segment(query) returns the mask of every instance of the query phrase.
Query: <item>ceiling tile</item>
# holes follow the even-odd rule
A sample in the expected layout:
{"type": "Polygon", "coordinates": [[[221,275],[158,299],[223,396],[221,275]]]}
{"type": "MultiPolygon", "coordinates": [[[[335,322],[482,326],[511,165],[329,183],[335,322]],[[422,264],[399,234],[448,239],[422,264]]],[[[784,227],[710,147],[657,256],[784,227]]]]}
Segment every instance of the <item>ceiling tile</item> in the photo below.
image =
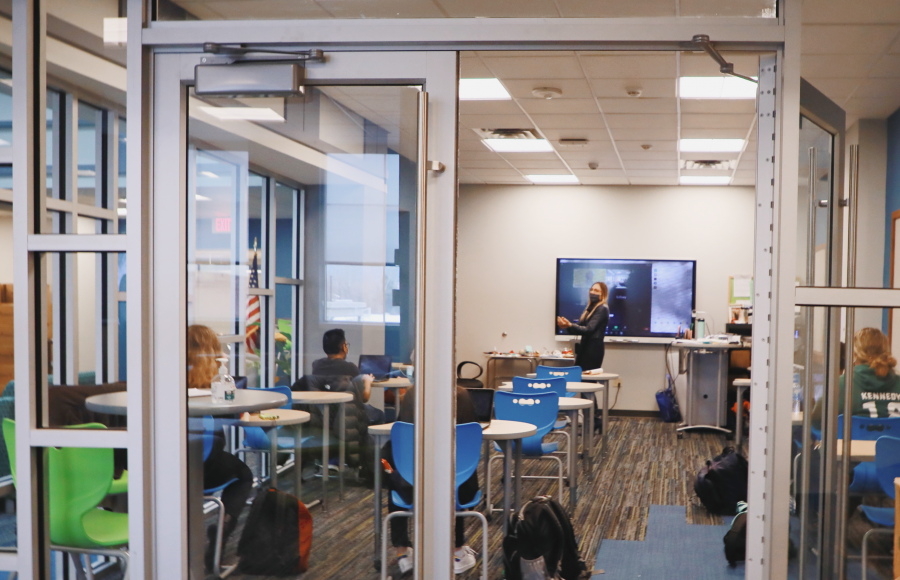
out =
{"type": "Polygon", "coordinates": [[[253,8],[248,12],[248,2],[244,0],[219,0],[214,3],[194,3],[190,5],[189,11],[199,18],[214,20],[246,20],[249,12],[253,14],[253,19],[318,19],[333,18],[331,12],[312,2],[297,2],[293,0],[268,0],[264,2],[253,2],[253,8]]]}
{"type": "Polygon", "coordinates": [[[776,1],[772,0],[680,0],[679,7],[679,15],[683,17],[711,16],[720,17],[753,17],[758,18],[768,13],[770,19],[774,18],[776,1]]]}
{"type": "Polygon", "coordinates": [[[639,149],[638,151],[626,150],[620,150],[619,154],[623,160],[676,160],[676,154],[675,150],[669,151],[647,150],[647,151],[639,149]]]}
{"type": "Polygon", "coordinates": [[[507,51],[499,50],[497,51],[478,51],[476,55],[486,58],[498,58],[521,57],[527,58],[538,57],[574,57],[576,53],[573,51],[556,51],[552,50],[538,51],[507,51]]]}
{"type": "Polygon", "coordinates": [[[503,156],[511,161],[526,160],[558,160],[558,157],[556,153],[552,152],[538,153],[533,152],[529,153],[504,153],[503,156]]]}
{"type": "Polygon", "coordinates": [[[838,55],[855,54],[880,54],[886,50],[900,29],[897,25],[874,24],[868,25],[855,25],[837,24],[817,25],[803,25],[801,34],[802,54],[834,54],[838,55]]]}
{"type": "Polygon", "coordinates": [[[756,182],[755,176],[751,177],[735,177],[732,181],[731,186],[755,186],[756,182]]]}
{"type": "Polygon", "coordinates": [[[521,114],[521,110],[515,101],[510,100],[500,101],[480,100],[474,101],[465,100],[459,102],[459,111],[460,115],[514,115],[521,114]]]}
{"type": "Polygon", "coordinates": [[[598,113],[590,115],[532,115],[531,117],[534,122],[542,131],[546,129],[601,129],[605,127],[602,116],[598,113]]]}
{"type": "Polygon", "coordinates": [[[635,139],[658,140],[674,140],[677,136],[677,132],[675,128],[655,127],[650,128],[624,128],[612,129],[612,135],[615,140],[622,139],[626,139],[631,140],[635,139]]]}
{"type": "Polygon", "coordinates": [[[606,18],[639,17],[645,18],[654,17],[675,17],[675,0],[629,0],[625,2],[618,0],[556,0],[563,17],[570,18],[606,18]]]}
{"type": "Polygon", "coordinates": [[[630,182],[624,175],[617,177],[604,177],[584,176],[580,176],[579,179],[582,185],[626,185],[630,182]]]}
{"type": "Polygon", "coordinates": [[[552,141],[557,141],[560,139],[587,139],[590,141],[610,141],[609,132],[605,129],[592,129],[576,128],[574,129],[547,129],[541,131],[546,138],[552,141]]]}
{"type": "Polygon", "coordinates": [[[625,173],[620,169],[599,169],[595,170],[587,169],[577,169],[573,171],[580,179],[583,177],[611,178],[620,177],[625,177],[625,173]]]}
{"type": "Polygon", "coordinates": [[[459,167],[458,174],[459,184],[481,184],[485,182],[477,178],[468,173],[465,169],[459,167]]]}
{"type": "Polygon", "coordinates": [[[519,102],[523,109],[530,114],[591,114],[600,112],[596,103],[593,99],[524,99],[519,102]]]}
{"type": "Polygon", "coordinates": [[[440,4],[446,12],[448,17],[455,18],[476,18],[480,17],[499,18],[511,17],[524,18],[552,18],[559,17],[559,13],[552,2],[547,2],[543,0],[492,0],[488,2],[481,0],[440,0],[440,4]]]}
{"type": "Polygon", "coordinates": [[[681,99],[681,113],[719,113],[723,114],[736,113],[743,113],[754,115],[756,111],[756,105],[755,100],[721,100],[691,99],[681,99]]]}
{"type": "MultiPolygon", "coordinates": [[[[680,76],[722,76],[717,63],[708,55],[704,53],[698,53],[682,52],[680,58],[680,76]]],[[[748,76],[758,76],[759,64],[759,59],[758,55],[730,51],[722,52],[723,57],[729,62],[735,65],[735,71],[748,76]]]]}
{"type": "Polygon", "coordinates": [[[854,97],[846,101],[843,106],[848,115],[848,119],[852,116],[859,118],[881,119],[889,117],[900,108],[900,95],[884,98],[862,98],[854,97]]]}
{"type": "Polygon", "coordinates": [[[719,152],[715,153],[703,152],[679,152],[680,159],[685,160],[707,160],[713,157],[718,160],[736,160],[741,156],[740,152],[719,152]]]}
{"type": "Polygon", "coordinates": [[[643,129],[652,128],[675,129],[677,126],[677,115],[651,114],[605,114],[606,121],[610,128],[615,129],[627,129],[638,128],[643,129]]]}
{"type": "Polygon", "coordinates": [[[485,147],[479,144],[479,150],[461,150],[459,153],[459,158],[461,161],[478,160],[496,160],[501,159],[496,153],[489,150],[485,147]]]}
{"type": "Polygon", "coordinates": [[[681,117],[681,123],[682,129],[687,128],[743,128],[746,132],[754,121],[755,115],[704,114],[698,114],[694,113],[688,114],[683,113],[681,117]]]}
{"type": "Polygon", "coordinates": [[[630,174],[632,170],[677,170],[678,165],[676,160],[673,159],[669,160],[624,160],[624,167],[630,174]]]}
{"type": "Polygon", "coordinates": [[[530,170],[540,169],[543,173],[543,170],[553,170],[566,173],[569,172],[564,163],[557,158],[556,160],[530,160],[510,159],[510,162],[518,169],[524,173],[534,172],[530,170]]]}
{"type": "Polygon", "coordinates": [[[603,164],[615,164],[616,168],[620,166],[618,158],[610,143],[608,150],[599,151],[597,150],[587,151],[583,150],[571,151],[564,149],[559,150],[560,155],[568,162],[579,163],[593,161],[603,164]]]}
{"type": "Polygon", "coordinates": [[[580,65],[575,57],[531,57],[483,58],[488,68],[500,79],[561,79],[580,79],[585,77],[580,65]]]}
{"type": "Polygon", "coordinates": [[[675,78],[670,79],[594,79],[590,81],[597,97],[627,98],[630,90],[641,90],[641,98],[675,98],[675,78]]]}
{"type": "Polygon", "coordinates": [[[520,173],[511,168],[505,169],[467,169],[466,172],[472,177],[486,181],[493,181],[512,180],[524,182],[527,181],[520,173]]]}
{"type": "Polygon", "coordinates": [[[677,142],[674,136],[672,139],[664,140],[637,140],[617,139],[616,146],[621,153],[628,152],[640,152],[645,151],[662,152],[667,151],[675,153],[677,142]],[[643,145],[652,145],[650,150],[643,149],[643,145]]]}
{"type": "Polygon", "coordinates": [[[492,152],[479,140],[459,140],[459,150],[461,151],[484,152],[482,151],[492,152]]]}
{"type": "Polygon", "coordinates": [[[866,54],[846,54],[836,55],[802,54],[801,59],[801,74],[805,79],[814,78],[820,79],[833,78],[866,78],[868,70],[873,63],[873,56],[866,54]]]}
{"type": "Polygon", "coordinates": [[[863,80],[852,96],[855,98],[884,98],[897,97],[900,93],[900,78],[877,78],[863,80]]]}
{"type": "Polygon", "coordinates": [[[523,174],[530,175],[538,174],[539,175],[570,175],[571,171],[563,166],[562,165],[558,168],[522,168],[521,170],[523,174]]]}
{"type": "Polygon", "coordinates": [[[532,128],[534,126],[525,114],[505,115],[464,115],[460,114],[459,120],[464,126],[470,129],[476,129],[519,128],[532,128]]]}
{"type": "Polygon", "coordinates": [[[685,170],[681,170],[681,175],[712,176],[726,176],[730,177],[733,171],[729,170],[703,169],[685,170]]]}
{"type": "Polygon", "coordinates": [[[688,139],[724,138],[731,139],[746,139],[749,127],[733,129],[704,129],[686,128],[682,127],[681,138],[688,139]]]}
{"type": "Polygon", "coordinates": [[[869,76],[874,78],[883,77],[891,77],[893,78],[900,77],[900,55],[889,54],[884,56],[878,61],[877,61],[869,72],[869,76]]]}
{"type": "MultiPolygon", "coordinates": [[[[436,4],[419,0],[394,0],[384,3],[374,3],[369,0],[342,0],[338,2],[325,2],[324,7],[336,18],[437,18],[444,16],[436,4]]],[[[298,2],[294,0],[280,0],[290,9],[282,11],[280,15],[276,13],[271,16],[280,19],[290,19],[302,18],[294,14],[298,8],[315,2],[298,2]]],[[[252,8],[248,6],[248,1],[239,2],[244,5],[243,19],[252,11],[254,19],[265,18],[256,11],[256,6],[260,2],[255,2],[252,8]]]]}
{"type": "Polygon", "coordinates": [[[488,68],[482,63],[480,58],[475,57],[473,58],[460,58],[460,78],[494,78],[494,76],[488,68]]]}
{"type": "Polygon", "coordinates": [[[632,185],[678,185],[678,181],[677,176],[667,177],[639,177],[635,176],[628,179],[632,185]]]}
{"type": "Polygon", "coordinates": [[[862,79],[825,79],[807,78],[806,80],[831,99],[839,103],[849,97],[856,89],[859,85],[862,79]]]}
{"type": "Polygon", "coordinates": [[[596,158],[582,158],[576,159],[566,158],[567,162],[573,171],[617,170],[621,170],[622,166],[618,158],[602,157],[596,158]],[[590,169],[590,163],[596,163],[596,169],[590,169]]]}
{"type": "Polygon", "coordinates": [[[626,174],[630,177],[678,177],[677,169],[674,168],[670,170],[626,170],[626,174]]]}
{"type": "Polygon", "coordinates": [[[900,4],[895,0],[855,0],[851,2],[836,0],[825,0],[827,1],[807,2],[803,3],[802,18],[802,23],[900,23],[900,4]]]}
{"type": "Polygon", "coordinates": [[[655,55],[623,56],[585,56],[580,59],[587,73],[587,77],[591,79],[642,79],[655,78],[664,79],[675,78],[675,56],[672,54],[667,56],[655,55]]]}
{"type": "Polygon", "coordinates": [[[506,161],[498,157],[495,159],[460,159],[460,167],[468,169],[510,169],[510,164],[506,161]]]}
{"type": "Polygon", "coordinates": [[[676,98],[642,98],[602,98],[597,100],[604,113],[608,114],[613,113],[637,113],[641,114],[676,113],[676,98]]]}
{"type": "Polygon", "coordinates": [[[514,97],[518,99],[538,99],[531,93],[535,88],[544,87],[550,85],[563,91],[560,99],[567,99],[572,98],[579,99],[592,98],[592,93],[586,80],[574,79],[555,79],[552,83],[539,80],[504,80],[503,84],[511,94],[514,97]]]}

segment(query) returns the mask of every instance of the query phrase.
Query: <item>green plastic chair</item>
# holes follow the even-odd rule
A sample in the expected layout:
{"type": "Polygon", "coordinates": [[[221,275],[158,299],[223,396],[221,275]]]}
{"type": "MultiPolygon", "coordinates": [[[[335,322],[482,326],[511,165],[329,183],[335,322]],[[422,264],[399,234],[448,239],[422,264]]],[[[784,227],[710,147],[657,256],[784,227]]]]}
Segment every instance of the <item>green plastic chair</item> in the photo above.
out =
{"type": "MultiPolygon", "coordinates": [[[[99,509],[98,504],[109,494],[113,481],[113,450],[106,448],[51,448],[47,449],[49,472],[49,522],[51,549],[67,552],[103,555],[123,560],[124,578],[128,578],[128,552],[123,549],[110,549],[128,544],[128,515],[99,509]]],[[[15,421],[4,417],[2,428],[14,481],[16,483],[15,421]]],[[[98,424],[76,425],[72,428],[105,428],[98,424]]]]}

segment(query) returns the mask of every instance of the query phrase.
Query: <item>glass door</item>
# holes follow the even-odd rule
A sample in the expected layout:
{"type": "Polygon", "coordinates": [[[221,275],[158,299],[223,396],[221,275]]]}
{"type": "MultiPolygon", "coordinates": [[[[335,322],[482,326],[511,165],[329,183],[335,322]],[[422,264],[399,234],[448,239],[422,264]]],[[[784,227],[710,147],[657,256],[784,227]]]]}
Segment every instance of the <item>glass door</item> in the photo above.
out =
{"type": "Polygon", "coordinates": [[[453,456],[452,290],[455,199],[456,53],[320,53],[304,64],[307,51],[247,52],[243,48],[230,57],[157,54],[154,138],[154,286],[169,297],[157,306],[155,414],[171,427],[157,438],[157,457],[181,457],[164,463],[156,475],[162,493],[183,501],[157,505],[172,514],[161,526],[181,542],[171,544],[171,577],[257,573],[278,574],[259,539],[272,534],[277,522],[256,518],[268,501],[301,501],[310,518],[300,530],[313,536],[308,561],[284,564],[315,578],[376,578],[381,568],[395,577],[413,567],[418,578],[451,577],[453,462],[433,459],[453,456]],[[391,428],[395,420],[414,424],[409,434],[391,428]],[[431,497],[447,497],[447,503],[421,501],[425,488],[431,497]]]}

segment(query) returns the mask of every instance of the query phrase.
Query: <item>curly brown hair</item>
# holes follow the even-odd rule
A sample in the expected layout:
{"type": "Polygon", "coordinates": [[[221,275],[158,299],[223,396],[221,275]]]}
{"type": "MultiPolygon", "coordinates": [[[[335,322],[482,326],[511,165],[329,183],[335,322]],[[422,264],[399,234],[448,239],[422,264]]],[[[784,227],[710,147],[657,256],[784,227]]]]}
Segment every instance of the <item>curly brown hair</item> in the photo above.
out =
{"type": "Polygon", "coordinates": [[[855,364],[867,364],[878,377],[884,377],[897,366],[897,360],[892,356],[888,339],[881,330],[870,327],[859,330],[855,335],[853,347],[855,364]]]}
{"type": "Polygon", "coordinates": [[[211,379],[219,372],[216,358],[222,355],[221,345],[214,331],[209,327],[202,325],[192,325],[188,327],[187,336],[188,388],[210,388],[211,379]]]}

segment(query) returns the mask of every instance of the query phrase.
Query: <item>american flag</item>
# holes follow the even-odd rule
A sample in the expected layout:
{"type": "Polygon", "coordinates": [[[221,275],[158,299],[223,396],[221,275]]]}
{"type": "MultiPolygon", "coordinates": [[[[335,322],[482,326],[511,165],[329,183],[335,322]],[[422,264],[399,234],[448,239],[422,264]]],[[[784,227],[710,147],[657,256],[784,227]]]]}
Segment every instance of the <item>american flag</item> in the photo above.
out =
{"type": "MultiPolygon", "coordinates": [[[[260,347],[260,302],[259,297],[255,295],[249,296],[246,311],[246,319],[245,340],[249,352],[257,355],[260,347]]],[[[254,243],[253,257],[250,271],[249,284],[249,288],[259,288],[257,240],[255,238],[254,243]]]]}

